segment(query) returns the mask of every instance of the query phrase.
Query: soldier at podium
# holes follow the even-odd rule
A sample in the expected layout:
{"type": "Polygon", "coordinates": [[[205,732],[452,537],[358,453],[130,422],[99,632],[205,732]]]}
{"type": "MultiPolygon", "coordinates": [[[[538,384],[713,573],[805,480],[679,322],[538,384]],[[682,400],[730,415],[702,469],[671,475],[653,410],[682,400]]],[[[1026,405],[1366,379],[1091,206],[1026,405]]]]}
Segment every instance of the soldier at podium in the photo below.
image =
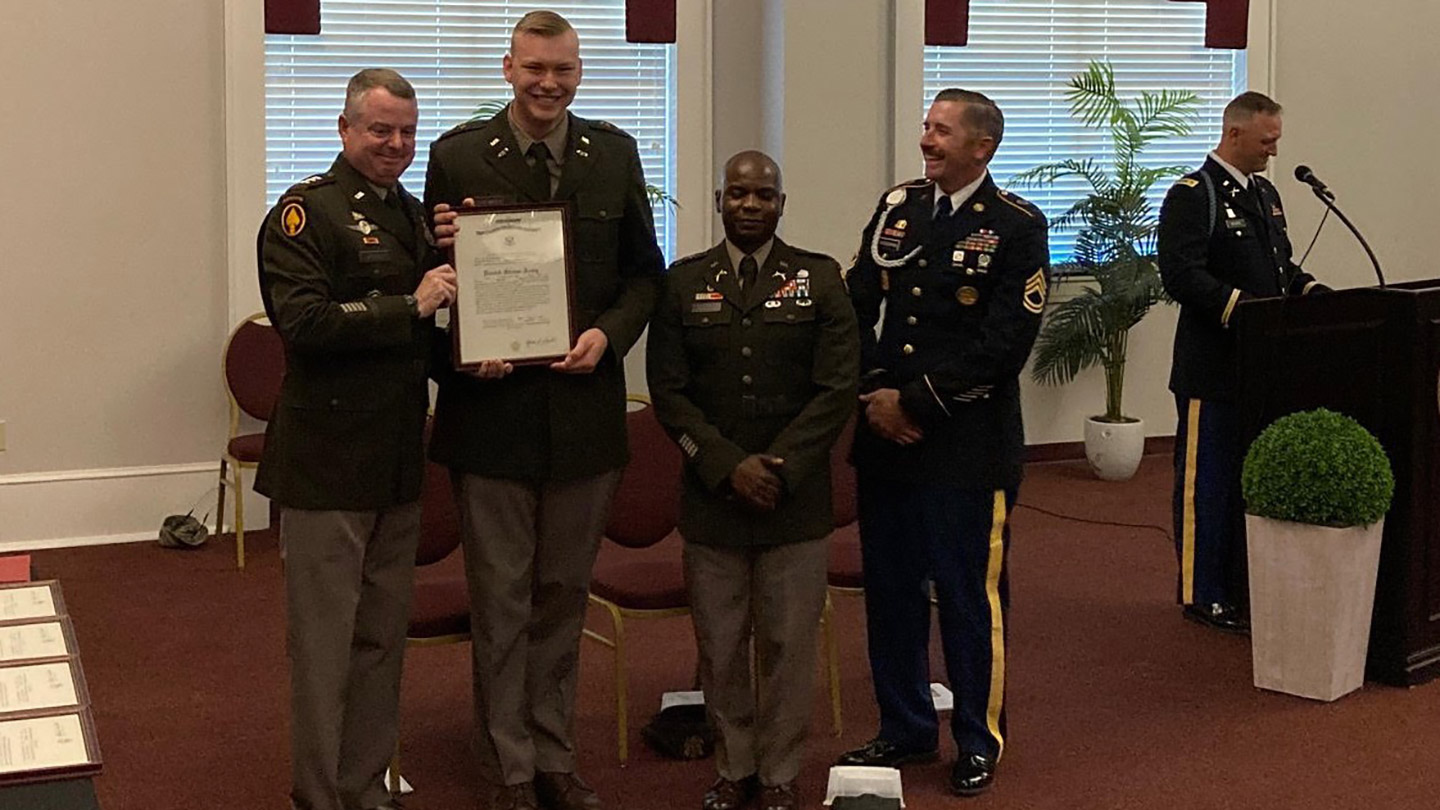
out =
{"type": "Polygon", "coordinates": [[[1186,617],[1223,631],[1243,633],[1250,629],[1243,605],[1244,528],[1240,481],[1243,452],[1237,398],[1235,321],[1238,303],[1249,298],[1300,295],[1328,289],[1294,263],[1282,204],[1276,187],[1260,175],[1276,152],[1282,132],[1282,106],[1261,93],[1246,92],[1233,99],[1224,110],[1221,140],[1200,169],[1179,179],[1167,194],[1159,218],[1158,257],[1164,288],[1182,306],[1175,335],[1169,387],[1176,399],[1178,422],[1175,447],[1174,531],[1179,567],[1178,597],[1186,617]]]}

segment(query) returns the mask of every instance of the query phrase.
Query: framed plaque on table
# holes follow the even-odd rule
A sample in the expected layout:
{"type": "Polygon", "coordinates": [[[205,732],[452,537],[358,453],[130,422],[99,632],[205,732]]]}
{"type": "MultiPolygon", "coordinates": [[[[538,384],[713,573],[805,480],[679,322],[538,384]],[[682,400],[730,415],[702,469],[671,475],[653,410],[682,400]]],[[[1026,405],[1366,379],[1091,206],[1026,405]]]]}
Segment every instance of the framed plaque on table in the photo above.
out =
{"type": "Polygon", "coordinates": [[[450,315],[455,367],[459,369],[475,368],[484,360],[500,360],[517,365],[549,363],[564,358],[576,339],[572,311],[574,268],[567,203],[552,203],[466,207],[459,209],[452,262],[457,274],[457,294],[450,315]]]}

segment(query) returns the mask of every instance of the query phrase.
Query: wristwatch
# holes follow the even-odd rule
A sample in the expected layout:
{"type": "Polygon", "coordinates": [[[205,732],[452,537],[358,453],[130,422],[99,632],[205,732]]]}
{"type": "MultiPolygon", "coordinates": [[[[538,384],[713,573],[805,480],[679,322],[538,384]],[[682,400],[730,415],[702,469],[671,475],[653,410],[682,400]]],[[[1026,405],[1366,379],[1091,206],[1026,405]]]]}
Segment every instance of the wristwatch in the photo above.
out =
{"type": "Polygon", "coordinates": [[[410,294],[405,294],[403,298],[408,309],[413,317],[420,317],[420,313],[418,301],[414,295],[410,294]]]}

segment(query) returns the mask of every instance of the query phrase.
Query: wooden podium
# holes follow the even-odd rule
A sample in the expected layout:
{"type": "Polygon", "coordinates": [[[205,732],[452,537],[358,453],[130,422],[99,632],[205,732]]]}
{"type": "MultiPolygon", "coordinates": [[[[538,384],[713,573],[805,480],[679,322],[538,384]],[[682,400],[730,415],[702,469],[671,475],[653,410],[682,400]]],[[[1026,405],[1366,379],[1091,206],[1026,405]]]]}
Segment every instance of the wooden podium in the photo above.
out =
{"type": "Polygon", "coordinates": [[[1377,437],[1389,456],[1396,481],[1395,496],[1385,526],[1367,665],[1367,677],[1396,685],[1416,685],[1440,675],[1440,469],[1440,326],[1440,279],[1290,298],[1260,299],[1242,303],[1237,310],[1241,410],[1245,447],[1276,417],[1321,406],[1351,416],[1377,437]]]}

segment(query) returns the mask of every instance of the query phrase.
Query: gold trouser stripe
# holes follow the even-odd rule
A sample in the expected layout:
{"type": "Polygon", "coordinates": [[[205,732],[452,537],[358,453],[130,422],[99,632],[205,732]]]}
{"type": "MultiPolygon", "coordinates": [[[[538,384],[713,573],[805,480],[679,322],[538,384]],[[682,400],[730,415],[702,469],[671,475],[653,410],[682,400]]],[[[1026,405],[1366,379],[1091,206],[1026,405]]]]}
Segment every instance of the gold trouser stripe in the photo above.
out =
{"type": "Polygon", "coordinates": [[[1182,502],[1182,541],[1181,564],[1182,604],[1189,605],[1194,603],[1195,525],[1195,496],[1201,400],[1190,398],[1187,416],[1187,435],[1185,452],[1186,456],[1182,502]]]}
{"type": "Polygon", "coordinates": [[[1238,288],[1233,290],[1231,295],[1223,312],[1221,320],[1222,327],[1228,327],[1228,322],[1239,298],[1241,292],[1238,288]]]}
{"type": "Polygon", "coordinates": [[[994,492],[994,502],[987,568],[986,590],[991,616],[991,654],[992,658],[989,697],[987,708],[987,727],[998,745],[997,760],[1003,752],[1004,740],[999,727],[999,720],[1002,708],[1005,682],[1005,657],[1004,622],[999,587],[1004,556],[1003,535],[1007,514],[1005,493],[1002,489],[994,492]]]}

